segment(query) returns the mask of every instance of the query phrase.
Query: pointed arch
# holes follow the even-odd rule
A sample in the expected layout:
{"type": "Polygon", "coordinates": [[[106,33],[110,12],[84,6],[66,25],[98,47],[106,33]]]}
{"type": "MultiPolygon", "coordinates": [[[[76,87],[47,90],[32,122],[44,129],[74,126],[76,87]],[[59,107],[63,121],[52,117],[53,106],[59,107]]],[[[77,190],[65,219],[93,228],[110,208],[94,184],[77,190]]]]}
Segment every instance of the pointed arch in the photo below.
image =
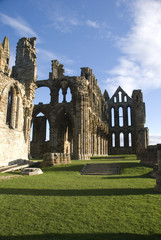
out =
{"type": "Polygon", "coordinates": [[[63,103],[64,99],[63,92],[62,88],[60,88],[58,94],[58,103],[63,103]]]}
{"type": "Polygon", "coordinates": [[[32,140],[30,141],[37,142],[43,142],[50,141],[50,124],[48,119],[44,113],[43,112],[39,112],[34,118],[32,123],[31,126],[31,132],[32,132],[31,138],[32,140]]]}
{"type": "Polygon", "coordinates": [[[49,87],[45,86],[41,86],[37,88],[35,92],[34,104],[39,104],[40,102],[44,104],[49,104],[51,101],[51,92],[49,87]]]}
{"type": "Polygon", "coordinates": [[[128,126],[131,126],[132,124],[131,110],[131,109],[130,105],[127,109],[127,114],[128,122],[128,126]]]}
{"type": "Polygon", "coordinates": [[[124,125],[124,118],[123,111],[123,107],[119,107],[119,127],[123,127],[124,125]]]}
{"type": "Polygon", "coordinates": [[[20,93],[19,89],[17,85],[11,85],[9,89],[7,94],[8,94],[6,110],[6,123],[9,127],[15,129],[13,128],[18,128],[19,122],[20,103],[20,93]]]}
{"type": "Polygon", "coordinates": [[[122,102],[122,91],[120,91],[119,90],[118,95],[119,102],[122,102]]]}
{"type": "Polygon", "coordinates": [[[7,108],[6,123],[7,125],[11,126],[11,113],[13,101],[13,88],[11,87],[8,93],[8,99],[7,108]]]}
{"type": "Polygon", "coordinates": [[[129,147],[132,147],[132,134],[130,132],[128,135],[128,143],[129,147]]]}
{"type": "Polygon", "coordinates": [[[111,126],[114,127],[115,125],[115,110],[112,106],[111,111],[111,126]]]}
{"type": "Polygon", "coordinates": [[[124,147],[124,134],[121,132],[119,136],[120,143],[120,147],[124,147]]]}
{"type": "Polygon", "coordinates": [[[115,133],[112,133],[112,147],[115,147],[115,133]]]}
{"type": "Polygon", "coordinates": [[[66,102],[71,102],[72,100],[72,96],[70,87],[68,87],[67,90],[66,98],[66,102]]]}

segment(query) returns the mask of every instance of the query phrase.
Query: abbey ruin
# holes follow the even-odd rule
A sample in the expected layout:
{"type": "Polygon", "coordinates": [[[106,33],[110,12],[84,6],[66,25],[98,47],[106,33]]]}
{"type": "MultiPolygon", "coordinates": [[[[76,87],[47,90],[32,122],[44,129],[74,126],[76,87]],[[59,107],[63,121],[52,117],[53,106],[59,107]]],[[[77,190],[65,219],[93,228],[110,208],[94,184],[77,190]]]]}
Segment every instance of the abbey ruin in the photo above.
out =
{"type": "Polygon", "coordinates": [[[9,40],[5,36],[3,44],[0,43],[0,140],[0,165],[6,165],[18,159],[28,159],[29,155],[35,158],[42,158],[45,153],[54,153],[63,154],[73,159],[89,159],[93,156],[102,156],[110,154],[122,154],[131,153],[143,156],[148,145],[148,129],[144,127],[145,121],[145,106],[141,90],[134,90],[130,98],[120,86],[110,99],[107,90],[102,94],[91,68],[85,67],[81,68],[81,72],[80,76],[65,76],[63,65],[56,60],[52,60],[52,69],[47,80],[37,80],[36,50],[35,45],[36,38],[24,38],[20,39],[17,45],[16,58],[15,65],[11,71],[9,67],[10,50],[9,49],[9,40]],[[44,86],[49,88],[51,98],[49,104],[40,103],[34,106],[33,102],[36,89],[44,86]],[[45,137],[47,124],[48,119],[50,134],[48,142],[45,137]],[[33,136],[30,144],[30,138],[31,126],[33,123],[33,136]],[[66,97],[69,89],[71,93],[71,98],[68,102],[66,97]],[[59,103],[59,95],[61,91],[64,99],[59,103]],[[38,115],[43,112],[43,116],[38,115]]]}

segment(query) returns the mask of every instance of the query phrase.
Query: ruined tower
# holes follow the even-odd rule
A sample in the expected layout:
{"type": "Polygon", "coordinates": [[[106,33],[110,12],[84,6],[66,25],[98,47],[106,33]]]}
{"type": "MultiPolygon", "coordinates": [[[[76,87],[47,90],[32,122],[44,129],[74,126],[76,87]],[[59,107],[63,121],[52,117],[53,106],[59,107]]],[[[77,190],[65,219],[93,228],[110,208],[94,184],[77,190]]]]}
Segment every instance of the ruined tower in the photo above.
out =
{"type": "Polygon", "coordinates": [[[17,45],[16,59],[16,63],[13,69],[12,74],[9,68],[9,58],[10,54],[9,47],[9,41],[6,36],[2,44],[0,44],[0,140],[0,165],[6,165],[18,159],[28,159],[29,150],[30,134],[30,126],[32,114],[33,107],[33,103],[34,95],[36,87],[35,80],[36,82],[36,72],[37,70],[36,63],[35,38],[24,38],[20,39],[17,45]]]}
{"type": "Polygon", "coordinates": [[[2,45],[0,41],[0,71],[4,73],[5,75],[9,76],[11,72],[11,70],[9,68],[9,60],[10,56],[9,41],[7,37],[5,35],[4,41],[3,39],[3,43],[2,45]]]}

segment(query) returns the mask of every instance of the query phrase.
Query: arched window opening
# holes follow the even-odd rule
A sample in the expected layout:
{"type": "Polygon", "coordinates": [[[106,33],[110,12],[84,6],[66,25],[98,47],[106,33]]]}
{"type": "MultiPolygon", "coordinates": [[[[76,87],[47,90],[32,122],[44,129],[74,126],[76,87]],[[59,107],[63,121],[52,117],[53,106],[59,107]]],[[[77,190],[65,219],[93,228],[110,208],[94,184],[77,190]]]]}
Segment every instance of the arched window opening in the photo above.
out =
{"type": "Polygon", "coordinates": [[[114,108],[111,108],[111,126],[114,127],[115,125],[115,115],[114,108]]]}
{"type": "Polygon", "coordinates": [[[120,133],[120,147],[124,147],[124,134],[122,133],[120,133]]]}
{"type": "Polygon", "coordinates": [[[8,94],[8,100],[7,109],[6,124],[9,124],[7,125],[11,126],[11,114],[12,108],[13,96],[13,92],[12,88],[11,88],[8,94]]]}
{"type": "Polygon", "coordinates": [[[36,117],[45,116],[41,111],[40,113],[38,113],[36,117]]]}
{"type": "Polygon", "coordinates": [[[128,124],[128,126],[131,126],[132,122],[131,124],[131,108],[129,107],[128,106],[127,110],[128,124]]]}
{"type": "Polygon", "coordinates": [[[8,100],[7,107],[6,120],[6,124],[9,125],[10,128],[14,128],[13,129],[18,127],[19,107],[20,109],[19,104],[19,97],[18,97],[16,89],[13,87],[11,87],[9,92],[8,93],[8,100]]]}
{"type": "Polygon", "coordinates": [[[49,104],[50,102],[50,89],[47,87],[38,87],[40,88],[36,89],[35,94],[34,104],[39,104],[40,102],[44,104],[49,104]]]}
{"type": "Polygon", "coordinates": [[[115,95],[113,99],[114,101],[115,104],[117,101],[117,99],[115,95]]]}
{"type": "Polygon", "coordinates": [[[32,143],[33,139],[33,121],[31,125],[30,136],[30,140],[32,143]]]}
{"type": "Polygon", "coordinates": [[[124,123],[123,114],[123,107],[119,107],[119,127],[123,127],[124,123]]]}
{"type": "Polygon", "coordinates": [[[50,139],[50,127],[48,119],[46,121],[46,136],[45,141],[49,141],[50,139]]]}
{"type": "Polygon", "coordinates": [[[51,140],[50,139],[50,127],[49,122],[45,115],[41,112],[36,116],[36,117],[33,122],[33,126],[31,126],[31,141],[35,142],[39,142],[43,143],[43,142],[51,140]]]}
{"type": "Polygon", "coordinates": [[[124,102],[127,102],[127,96],[124,96],[124,102]]]}
{"type": "Polygon", "coordinates": [[[15,124],[15,128],[19,127],[18,126],[19,120],[19,114],[20,104],[20,100],[19,96],[17,96],[16,109],[16,115],[15,124]]]}
{"type": "Polygon", "coordinates": [[[72,96],[70,88],[68,86],[66,97],[66,102],[71,102],[72,100],[72,96]]]}
{"type": "Polygon", "coordinates": [[[122,92],[120,90],[118,93],[119,98],[119,102],[122,102],[122,92]]]}
{"type": "Polygon", "coordinates": [[[61,103],[63,102],[64,98],[63,93],[61,88],[60,87],[59,93],[58,97],[59,96],[58,102],[61,103]]]}
{"type": "Polygon", "coordinates": [[[132,134],[130,133],[129,132],[128,137],[129,147],[132,147],[132,134]]]}
{"type": "Polygon", "coordinates": [[[112,137],[112,147],[115,147],[115,134],[113,132],[112,137]]]}

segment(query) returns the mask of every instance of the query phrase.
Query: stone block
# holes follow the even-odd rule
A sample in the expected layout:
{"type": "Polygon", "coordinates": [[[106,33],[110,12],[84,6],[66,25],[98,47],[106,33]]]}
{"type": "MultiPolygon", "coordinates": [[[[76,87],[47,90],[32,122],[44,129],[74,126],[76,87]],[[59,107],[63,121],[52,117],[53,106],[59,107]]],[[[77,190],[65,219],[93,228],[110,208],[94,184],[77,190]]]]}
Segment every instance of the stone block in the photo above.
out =
{"type": "Polygon", "coordinates": [[[22,171],[22,175],[26,175],[30,176],[43,174],[43,171],[39,168],[24,168],[22,171]]]}

